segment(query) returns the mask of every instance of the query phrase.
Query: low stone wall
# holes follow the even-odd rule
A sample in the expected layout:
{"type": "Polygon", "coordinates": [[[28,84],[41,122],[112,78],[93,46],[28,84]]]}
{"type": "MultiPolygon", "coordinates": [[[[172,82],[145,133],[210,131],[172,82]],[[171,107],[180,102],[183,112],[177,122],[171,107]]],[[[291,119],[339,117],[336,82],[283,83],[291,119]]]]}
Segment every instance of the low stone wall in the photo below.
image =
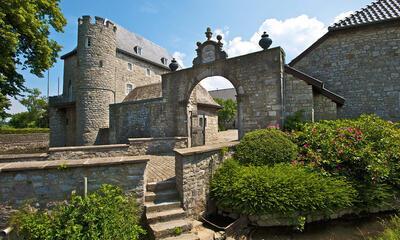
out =
{"type": "Polygon", "coordinates": [[[161,138],[129,138],[129,150],[128,150],[131,155],[141,155],[161,153],[170,152],[175,149],[188,148],[188,137],[163,137],[161,138]]]}
{"type": "Polygon", "coordinates": [[[223,143],[216,144],[183,149],[175,149],[175,167],[177,188],[184,208],[188,216],[196,218],[200,216],[201,212],[205,211],[208,203],[209,187],[210,181],[216,170],[223,161],[231,156],[233,152],[233,148],[240,142],[229,142],[223,143]]]}
{"type": "Polygon", "coordinates": [[[48,148],[49,144],[49,133],[32,133],[30,134],[0,134],[0,154],[28,153],[46,152],[48,148]]]}
{"type": "Polygon", "coordinates": [[[49,155],[48,160],[72,160],[88,158],[112,157],[132,155],[128,151],[129,145],[125,144],[113,144],[109,145],[101,145],[85,146],[63,147],[49,148],[49,155]]]}
{"type": "Polygon", "coordinates": [[[0,163],[13,162],[17,162],[36,161],[42,161],[47,160],[48,156],[48,154],[46,153],[34,153],[30,154],[12,154],[0,155],[0,163]]]}
{"type": "Polygon", "coordinates": [[[0,227],[5,227],[7,219],[7,214],[16,208],[28,201],[34,204],[38,204],[41,208],[46,207],[57,201],[62,201],[69,198],[72,191],[82,194],[84,190],[84,177],[88,177],[88,191],[91,192],[97,189],[103,184],[112,184],[120,187],[127,192],[132,192],[136,194],[140,203],[144,203],[145,181],[146,183],[145,175],[148,159],[141,157],[117,157],[113,158],[47,161],[5,163],[0,164],[0,181],[1,185],[0,192],[0,196],[1,218],[0,227]]]}

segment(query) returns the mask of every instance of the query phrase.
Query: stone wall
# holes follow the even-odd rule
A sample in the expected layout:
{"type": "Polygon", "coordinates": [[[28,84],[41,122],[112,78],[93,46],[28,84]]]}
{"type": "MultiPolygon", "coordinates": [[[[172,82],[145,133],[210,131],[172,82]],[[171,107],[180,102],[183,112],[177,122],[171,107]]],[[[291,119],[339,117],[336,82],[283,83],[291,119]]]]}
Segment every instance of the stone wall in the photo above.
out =
{"type": "Polygon", "coordinates": [[[49,146],[49,133],[32,133],[30,134],[0,134],[0,154],[10,154],[27,153],[31,153],[46,152],[49,146]]]}
{"type": "Polygon", "coordinates": [[[127,96],[126,87],[127,84],[132,84],[134,88],[145,85],[147,85],[161,82],[161,75],[169,71],[169,69],[159,67],[155,65],[123,53],[117,52],[116,67],[117,70],[116,75],[115,83],[116,89],[116,103],[122,102],[122,100],[127,96]],[[128,70],[128,63],[132,63],[132,70],[128,70]],[[150,71],[150,77],[146,72],[148,68],[150,71]]]}
{"type": "Polygon", "coordinates": [[[314,102],[314,119],[315,121],[324,120],[332,120],[337,118],[337,108],[338,110],[337,104],[332,101],[321,94],[314,91],[313,104],[314,102]]]}
{"type": "Polygon", "coordinates": [[[129,145],[125,144],[112,144],[110,145],[103,145],[87,146],[65,147],[50,148],[49,153],[48,160],[73,160],[89,158],[112,157],[132,155],[128,151],[129,145]]]}
{"type": "Polygon", "coordinates": [[[110,105],[110,143],[127,143],[129,138],[165,137],[165,132],[172,124],[165,119],[165,105],[161,98],[144,100],[132,102],[126,102],[110,105]]]}
{"type": "Polygon", "coordinates": [[[343,118],[356,117],[363,113],[375,113],[388,120],[400,120],[400,30],[398,26],[398,22],[384,23],[340,30],[329,32],[327,36],[301,58],[290,64],[296,68],[306,73],[323,81],[326,87],[330,90],[342,96],[346,99],[345,105],[338,110],[338,117],[343,118]]]}
{"type": "Polygon", "coordinates": [[[141,155],[152,154],[165,153],[170,152],[175,149],[188,148],[188,137],[164,137],[162,138],[129,138],[129,148],[128,150],[130,155],[141,155]]]}
{"type": "Polygon", "coordinates": [[[299,111],[304,111],[303,116],[305,121],[311,121],[312,119],[313,100],[313,91],[312,86],[307,84],[306,82],[295,77],[289,74],[285,74],[285,89],[284,91],[285,95],[284,100],[285,98],[285,112],[286,116],[292,115],[299,111]]]}
{"type": "MultiPolygon", "coordinates": [[[[68,199],[73,190],[82,195],[84,188],[84,177],[88,177],[88,191],[91,192],[97,189],[103,184],[111,184],[119,186],[125,191],[135,193],[142,204],[144,200],[145,184],[145,173],[148,160],[141,157],[121,157],[117,158],[91,159],[64,161],[19,162],[15,163],[0,164],[0,181],[2,186],[0,189],[0,205],[2,209],[2,215],[6,215],[14,209],[29,201],[33,204],[39,204],[39,208],[48,206],[52,203],[68,199]]],[[[0,225],[4,227],[7,223],[3,222],[0,225]]],[[[2,221],[8,220],[1,217],[2,221]]]]}
{"type": "Polygon", "coordinates": [[[206,144],[210,142],[212,142],[216,140],[218,136],[218,115],[217,113],[218,109],[214,108],[210,108],[203,106],[198,106],[197,109],[198,117],[202,119],[204,113],[206,118],[205,135],[205,140],[206,144]]]}
{"type": "Polygon", "coordinates": [[[186,211],[187,215],[196,218],[200,216],[200,213],[206,210],[209,198],[209,187],[210,181],[217,168],[225,159],[229,158],[232,154],[233,147],[239,143],[237,142],[231,142],[227,143],[223,143],[211,145],[175,150],[175,168],[177,188],[180,196],[183,207],[186,211]]]}

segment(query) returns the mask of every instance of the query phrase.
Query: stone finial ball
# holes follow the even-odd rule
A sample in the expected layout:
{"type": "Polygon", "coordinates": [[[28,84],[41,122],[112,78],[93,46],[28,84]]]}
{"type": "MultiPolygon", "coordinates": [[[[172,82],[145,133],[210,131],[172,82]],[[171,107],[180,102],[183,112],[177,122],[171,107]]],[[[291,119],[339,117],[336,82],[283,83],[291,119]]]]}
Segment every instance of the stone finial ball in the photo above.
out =
{"type": "Polygon", "coordinates": [[[222,36],[221,35],[217,35],[217,40],[220,41],[222,40],[222,36]]]}

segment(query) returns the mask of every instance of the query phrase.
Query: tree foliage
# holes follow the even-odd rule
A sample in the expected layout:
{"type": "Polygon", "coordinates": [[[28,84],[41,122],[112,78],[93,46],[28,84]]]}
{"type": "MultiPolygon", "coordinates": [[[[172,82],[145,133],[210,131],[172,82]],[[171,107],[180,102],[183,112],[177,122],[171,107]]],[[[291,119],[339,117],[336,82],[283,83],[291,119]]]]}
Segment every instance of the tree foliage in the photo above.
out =
{"type": "Polygon", "coordinates": [[[237,102],[231,99],[223,100],[225,99],[215,98],[217,99],[213,99],[223,108],[218,111],[218,121],[219,129],[221,130],[225,130],[229,125],[233,123],[236,117],[237,109],[237,102]]]}
{"type": "Polygon", "coordinates": [[[66,24],[66,20],[62,14],[59,5],[59,0],[4,0],[0,2],[0,100],[0,113],[9,107],[5,96],[14,97],[20,95],[21,91],[25,90],[23,76],[17,72],[17,68],[21,68],[22,70],[29,69],[31,73],[39,77],[43,77],[43,72],[51,67],[55,62],[61,47],[57,42],[49,38],[51,26],[56,32],[62,32],[66,24]]]}
{"type": "Polygon", "coordinates": [[[48,127],[48,108],[47,99],[41,95],[40,89],[35,88],[33,89],[28,89],[26,97],[22,98],[19,102],[26,107],[28,111],[15,114],[11,117],[9,124],[13,127],[17,128],[21,128],[48,127]]]}

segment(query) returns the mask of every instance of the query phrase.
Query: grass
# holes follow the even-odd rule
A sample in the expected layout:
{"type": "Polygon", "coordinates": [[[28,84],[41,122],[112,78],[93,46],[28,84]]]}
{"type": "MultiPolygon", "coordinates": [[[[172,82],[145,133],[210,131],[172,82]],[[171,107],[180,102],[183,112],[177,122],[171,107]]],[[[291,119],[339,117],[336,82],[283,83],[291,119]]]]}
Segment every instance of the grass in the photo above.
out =
{"type": "Polygon", "coordinates": [[[7,126],[1,126],[0,129],[0,134],[22,134],[39,133],[48,133],[50,132],[49,128],[15,128],[7,126]]]}
{"type": "Polygon", "coordinates": [[[369,239],[372,240],[400,240],[400,217],[397,216],[397,215],[393,217],[387,222],[383,222],[385,229],[381,235],[377,237],[369,239]]]}

